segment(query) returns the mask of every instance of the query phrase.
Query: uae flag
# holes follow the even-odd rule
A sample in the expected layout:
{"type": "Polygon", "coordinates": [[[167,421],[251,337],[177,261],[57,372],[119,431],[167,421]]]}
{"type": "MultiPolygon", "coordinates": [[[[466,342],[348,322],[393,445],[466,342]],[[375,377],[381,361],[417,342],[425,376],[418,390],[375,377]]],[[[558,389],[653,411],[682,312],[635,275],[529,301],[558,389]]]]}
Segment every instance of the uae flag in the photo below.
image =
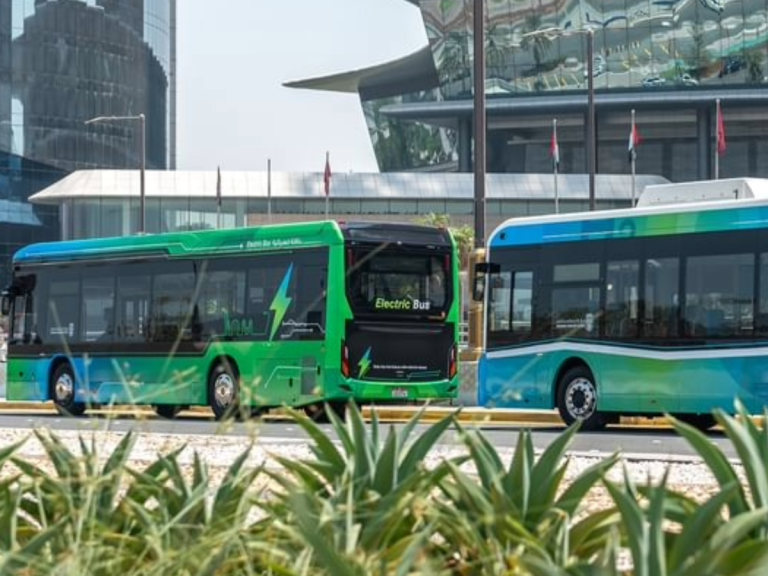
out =
{"type": "Polygon", "coordinates": [[[327,198],[329,196],[331,179],[332,175],[329,160],[329,154],[327,151],[326,156],[326,160],[323,179],[324,183],[324,191],[327,198]]]}
{"type": "Polygon", "coordinates": [[[636,148],[641,142],[641,138],[638,131],[636,127],[633,122],[630,132],[628,142],[628,160],[631,164],[636,158],[636,148]]]}
{"type": "Polygon", "coordinates": [[[556,172],[559,168],[560,157],[559,150],[559,146],[557,138],[557,134],[556,123],[553,122],[553,130],[550,148],[550,152],[553,162],[553,167],[556,172]]]}
{"type": "Polygon", "coordinates": [[[726,134],[722,112],[720,105],[720,101],[718,99],[717,104],[717,153],[722,156],[726,151],[727,147],[726,140],[726,134]]]}

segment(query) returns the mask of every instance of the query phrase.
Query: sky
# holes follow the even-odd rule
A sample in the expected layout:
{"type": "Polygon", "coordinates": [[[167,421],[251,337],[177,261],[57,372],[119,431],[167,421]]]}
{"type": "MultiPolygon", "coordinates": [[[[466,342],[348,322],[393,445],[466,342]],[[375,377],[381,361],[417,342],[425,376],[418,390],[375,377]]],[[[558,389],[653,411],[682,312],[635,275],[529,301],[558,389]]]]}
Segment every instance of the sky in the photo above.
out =
{"type": "Polygon", "coordinates": [[[333,173],[378,171],[358,95],[282,87],[285,82],[327,75],[375,65],[411,54],[428,43],[419,9],[403,0],[206,0],[178,0],[177,17],[177,170],[266,170],[269,160],[273,171],[322,172],[328,150],[333,173]]]}

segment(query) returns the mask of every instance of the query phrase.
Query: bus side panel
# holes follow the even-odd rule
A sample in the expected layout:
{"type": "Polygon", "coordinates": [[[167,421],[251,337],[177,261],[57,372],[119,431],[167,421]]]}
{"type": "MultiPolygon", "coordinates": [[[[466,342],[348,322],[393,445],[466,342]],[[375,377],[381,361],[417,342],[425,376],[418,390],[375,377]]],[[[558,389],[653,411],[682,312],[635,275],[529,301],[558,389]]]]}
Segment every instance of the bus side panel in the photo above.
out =
{"type": "MultiPolygon", "coordinates": [[[[247,355],[236,356],[241,372],[242,397],[244,401],[259,406],[269,406],[294,405],[301,403],[300,396],[319,395],[321,389],[323,341],[297,341],[277,343],[270,342],[253,344],[247,355]]],[[[315,402],[320,398],[314,397],[315,402]]]]}
{"type": "Polygon", "coordinates": [[[591,370],[598,386],[600,410],[624,414],[709,413],[716,407],[732,412],[734,399],[740,398],[752,413],[760,413],[768,402],[768,362],[760,355],[745,356],[715,349],[686,351],[621,348],[613,353],[608,346],[605,351],[587,350],[598,346],[585,345],[581,351],[578,344],[569,343],[569,350],[517,350],[486,353],[481,359],[479,370],[479,401],[481,405],[508,408],[552,408],[556,397],[557,376],[566,362],[577,361],[586,364],[591,370]]]}
{"type": "Polygon", "coordinates": [[[46,401],[50,399],[47,374],[50,362],[38,359],[14,358],[9,358],[6,368],[6,400],[11,401],[46,401]]]}
{"type": "Polygon", "coordinates": [[[534,351],[527,352],[516,351],[513,356],[500,352],[483,353],[480,359],[478,369],[478,401],[481,406],[500,408],[521,408],[544,409],[552,408],[552,393],[548,384],[541,376],[547,372],[547,367],[542,362],[542,356],[534,351]]]}
{"type": "Polygon", "coordinates": [[[188,356],[179,355],[164,357],[160,356],[139,358],[123,357],[91,357],[87,361],[80,357],[74,360],[74,367],[78,376],[78,393],[76,397],[78,401],[88,401],[99,404],[119,403],[132,404],[152,404],[203,405],[207,403],[206,382],[207,364],[203,356],[188,356]]]}
{"type": "MultiPolygon", "coordinates": [[[[661,357],[657,358],[633,357],[630,353],[621,348],[622,354],[616,354],[596,352],[584,353],[579,356],[592,370],[598,390],[598,406],[601,411],[620,413],[654,413],[677,412],[680,407],[680,390],[681,366],[679,362],[661,357]]],[[[605,347],[607,351],[611,348],[605,347]]]]}

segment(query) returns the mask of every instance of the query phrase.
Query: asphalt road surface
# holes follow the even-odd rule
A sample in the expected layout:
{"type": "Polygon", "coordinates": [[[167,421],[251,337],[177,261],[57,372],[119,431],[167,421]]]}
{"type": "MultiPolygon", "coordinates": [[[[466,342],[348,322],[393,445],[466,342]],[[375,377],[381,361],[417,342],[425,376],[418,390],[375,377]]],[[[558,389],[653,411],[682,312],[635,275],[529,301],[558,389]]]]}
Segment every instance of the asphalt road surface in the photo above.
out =
{"type": "MultiPolygon", "coordinates": [[[[306,438],[301,428],[289,420],[252,420],[248,422],[223,425],[210,417],[199,415],[183,416],[173,420],[165,420],[155,416],[97,415],[78,418],[66,418],[52,412],[50,407],[41,407],[41,411],[0,411],[0,428],[29,429],[40,427],[56,430],[69,430],[126,432],[131,429],[149,434],[202,435],[224,434],[229,436],[256,437],[260,443],[303,442],[306,438]]],[[[582,432],[577,435],[572,446],[573,453],[598,456],[620,451],[628,458],[672,460],[695,458],[695,453],[686,442],[671,429],[657,426],[645,428],[623,426],[609,427],[605,431],[593,433],[582,432]]],[[[514,447],[521,430],[530,429],[537,449],[544,449],[564,431],[562,426],[519,423],[485,424],[479,426],[488,439],[499,449],[514,447]]],[[[712,443],[720,447],[728,458],[735,458],[736,454],[727,438],[719,430],[707,434],[712,443]]],[[[457,445],[456,435],[448,432],[443,439],[443,444],[457,445]]],[[[331,425],[322,425],[331,434],[331,425]]],[[[417,427],[417,433],[429,425],[417,427]]],[[[396,428],[403,424],[392,423],[396,428]]]]}

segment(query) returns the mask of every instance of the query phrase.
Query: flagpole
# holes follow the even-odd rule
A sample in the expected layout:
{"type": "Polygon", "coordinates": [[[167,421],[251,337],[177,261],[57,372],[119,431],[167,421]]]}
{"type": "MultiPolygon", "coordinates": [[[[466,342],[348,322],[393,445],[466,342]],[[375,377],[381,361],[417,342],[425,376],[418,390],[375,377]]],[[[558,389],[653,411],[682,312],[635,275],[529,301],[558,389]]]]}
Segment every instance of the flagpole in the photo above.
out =
{"type": "Polygon", "coordinates": [[[636,157],[635,142],[635,109],[631,109],[631,128],[630,137],[632,141],[631,164],[631,204],[634,208],[636,197],[636,165],[635,161],[636,157]]]}
{"type": "Polygon", "coordinates": [[[714,159],[714,178],[719,180],[719,143],[720,135],[719,131],[720,121],[720,99],[716,99],[716,141],[714,159]]]}
{"type": "Polygon", "coordinates": [[[267,217],[268,223],[272,223],[271,198],[271,159],[268,159],[267,164],[267,217]]]}
{"type": "Polygon", "coordinates": [[[553,163],[554,183],[554,190],[555,212],[556,214],[559,213],[559,205],[558,182],[559,148],[559,144],[557,140],[557,120],[555,117],[553,120],[553,131],[554,145],[556,148],[556,155],[553,159],[553,163]]]}
{"type": "Polygon", "coordinates": [[[330,152],[326,151],[326,161],[324,173],[324,179],[325,201],[325,219],[329,221],[329,204],[330,182],[331,175],[330,170],[329,157],[329,153],[330,152]]]}
{"type": "Polygon", "coordinates": [[[220,167],[217,167],[217,182],[216,186],[217,208],[217,229],[221,228],[221,176],[220,167]]]}

